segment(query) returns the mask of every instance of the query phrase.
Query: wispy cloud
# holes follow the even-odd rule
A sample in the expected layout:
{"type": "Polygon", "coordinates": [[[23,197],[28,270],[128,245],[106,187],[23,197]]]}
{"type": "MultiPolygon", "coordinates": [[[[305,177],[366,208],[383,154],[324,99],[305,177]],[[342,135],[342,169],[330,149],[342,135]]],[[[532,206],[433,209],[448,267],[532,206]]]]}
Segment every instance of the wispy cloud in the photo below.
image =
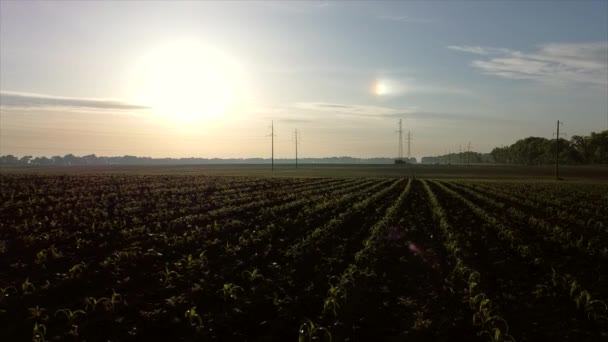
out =
{"type": "Polygon", "coordinates": [[[8,91],[0,91],[0,106],[14,109],[25,108],[23,109],[38,108],[48,108],[52,109],[61,108],[89,109],[110,110],[136,110],[147,109],[148,107],[117,100],[109,99],[97,99],[83,98],[63,97],[48,95],[31,93],[8,91]]]}
{"type": "Polygon", "coordinates": [[[424,110],[417,107],[394,107],[322,102],[300,102],[279,108],[270,108],[260,109],[260,111],[268,114],[272,114],[275,119],[287,122],[300,123],[314,122],[320,119],[337,118],[366,119],[398,119],[396,118],[436,121],[440,120],[445,121],[466,121],[489,122],[497,122],[512,123],[516,121],[512,118],[508,118],[478,115],[470,113],[449,113],[424,110]]]}
{"type": "Polygon", "coordinates": [[[340,115],[361,116],[374,117],[378,117],[383,115],[404,113],[409,112],[413,112],[416,108],[395,108],[379,106],[362,105],[354,104],[331,103],[319,102],[299,102],[289,106],[294,109],[299,110],[322,112],[328,112],[340,115]]]}
{"type": "Polygon", "coordinates": [[[380,20],[392,21],[406,23],[419,23],[424,24],[433,22],[433,20],[425,18],[413,17],[405,15],[381,15],[377,17],[380,20]]]}
{"type": "Polygon", "coordinates": [[[589,43],[561,43],[547,44],[540,47],[538,51],[528,53],[502,48],[491,48],[475,46],[448,46],[449,49],[485,56],[488,58],[473,61],[471,65],[486,74],[512,79],[533,80],[547,84],[560,85],[585,84],[604,88],[608,86],[608,42],[593,42],[589,43]]]}
{"type": "Polygon", "coordinates": [[[447,48],[452,50],[471,53],[481,55],[506,54],[512,52],[505,48],[483,47],[477,46],[448,46],[447,48]]]}

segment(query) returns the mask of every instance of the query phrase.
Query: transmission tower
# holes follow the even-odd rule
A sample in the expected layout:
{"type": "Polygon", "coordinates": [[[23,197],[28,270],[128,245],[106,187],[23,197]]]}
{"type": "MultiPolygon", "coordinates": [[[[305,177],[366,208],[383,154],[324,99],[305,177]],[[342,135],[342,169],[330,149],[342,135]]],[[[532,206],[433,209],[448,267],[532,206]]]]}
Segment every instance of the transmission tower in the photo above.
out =
{"type": "Polygon", "coordinates": [[[274,171],[274,136],[275,138],[274,132],[274,128],[273,121],[271,121],[271,127],[270,125],[271,133],[270,135],[271,139],[271,170],[274,171]]]}
{"type": "Polygon", "coordinates": [[[399,130],[397,131],[395,131],[399,133],[399,137],[398,156],[398,160],[402,161],[403,159],[403,136],[402,123],[402,119],[399,119],[399,130]]]}
{"type": "Polygon", "coordinates": [[[298,137],[298,133],[299,133],[297,129],[296,128],[294,132],[295,140],[295,164],[297,169],[298,167],[298,143],[299,145],[298,137]]]}

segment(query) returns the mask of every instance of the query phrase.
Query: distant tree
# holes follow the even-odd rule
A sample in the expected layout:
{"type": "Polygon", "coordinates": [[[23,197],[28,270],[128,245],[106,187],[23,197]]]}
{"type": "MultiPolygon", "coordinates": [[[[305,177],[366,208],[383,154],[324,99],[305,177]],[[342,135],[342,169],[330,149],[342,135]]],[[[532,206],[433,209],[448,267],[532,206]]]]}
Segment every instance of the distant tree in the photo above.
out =
{"type": "Polygon", "coordinates": [[[19,164],[25,165],[29,164],[31,159],[32,159],[32,156],[23,156],[23,157],[19,159],[19,164]]]}
{"type": "Polygon", "coordinates": [[[4,156],[0,157],[0,164],[3,165],[14,165],[18,164],[19,160],[18,158],[12,155],[6,155],[8,156],[4,156]]]}
{"type": "Polygon", "coordinates": [[[61,166],[59,165],[64,165],[64,162],[62,157],[60,156],[53,156],[52,158],[51,156],[52,164],[54,165],[61,166]]]}

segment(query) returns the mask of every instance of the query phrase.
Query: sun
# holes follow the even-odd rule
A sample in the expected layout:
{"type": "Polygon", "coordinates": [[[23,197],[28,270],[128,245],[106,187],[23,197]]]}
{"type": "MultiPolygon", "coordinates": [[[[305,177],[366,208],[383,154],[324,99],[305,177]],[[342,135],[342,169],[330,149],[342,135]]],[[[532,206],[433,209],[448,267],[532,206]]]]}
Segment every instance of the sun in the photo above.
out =
{"type": "Polygon", "coordinates": [[[138,103],[151,107],[153,111],[170,120],[189,123],[197,121],[222,118],[228,114],[240,105],[245,96],[244,76],[240,67],[234,59],[216,49],[204,45],[197,41],[187,40],[174,42],[160,46],[148,52],[139,62],[135,69],[132,91],[134,99],[138,103]]]}
{"type": "Polygon", "coordinates": [[[373,91],[374,93],[375,94],[380,96],[388,94],[388,88],[386,84],[380,81],[379,81],[375,83],[373,91]]]}

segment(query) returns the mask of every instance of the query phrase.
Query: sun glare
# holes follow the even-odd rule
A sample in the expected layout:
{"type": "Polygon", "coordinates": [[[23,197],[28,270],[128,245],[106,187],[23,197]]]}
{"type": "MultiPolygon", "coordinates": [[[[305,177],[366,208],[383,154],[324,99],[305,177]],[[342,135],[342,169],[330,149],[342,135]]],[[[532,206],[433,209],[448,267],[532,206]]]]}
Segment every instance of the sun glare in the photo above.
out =
{"type": "Polygon", "coordinates": [[[377,95],[385,95],[389,92],[388,91],[387,85],[381,82],[376,82],[375,86],[374,87],[374,93],[377,95]]]}
{"type": "Polygon", "coordinates": [[[133,91],[135,100],[139,103],[149,106],[160,115],[175,121],[188,122],[222,118],[230,113],[243,102],[245,95],[244,77],[240,67],[234,60],[220,51],[194,41],[183,41],[165,45],[155,49],[143,57],[136,69],[133,91]]]}

